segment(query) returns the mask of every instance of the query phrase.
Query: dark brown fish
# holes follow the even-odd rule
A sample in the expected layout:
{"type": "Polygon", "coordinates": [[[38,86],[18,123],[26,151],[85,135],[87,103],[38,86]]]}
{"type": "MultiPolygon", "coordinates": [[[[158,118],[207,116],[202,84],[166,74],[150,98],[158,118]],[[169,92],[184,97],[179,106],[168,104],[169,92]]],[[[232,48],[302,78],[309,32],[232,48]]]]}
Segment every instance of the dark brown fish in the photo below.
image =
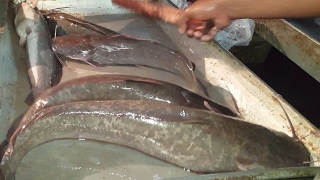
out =
{"type": "Polygon", "coordinates": [[[116,144],[132,148],[162,160],[190,170],[195,172],[206,173],[240,171],[302,166],[304,161],[309,161],[309,153],[302,143],[293,140],[287,135],[272,131],[260,126],[237,120],[230,117],[207,111],[155,101],[127,100],[111,100],[107,101],[92,101],[69,103],[45,109],[39,112],[37,116],[31,119],[29,125],[17,135],[11,162],[8,155],[4,156],[1,164],[10,168],[3,173],[7,175],[14,172],[24,155],[33,148],[43,143],[57,139],[79,139],[94,140],[116,144]]]}
{"type": "Polygon", "coordinates": [[[194,90],[198,88],[196,79],[193,73],[193,65],[184,55],[157,42],[149,40],[142,40],[121,36],[90,35],[66,35],[53,39],[53,51],[61,58],[66,57],[71,60],[83,62],[95,66],[119,66],[142,67],[149,69],[159,70],[163,72],[163,77],[154,77],[151,72],[148,77],[152,77],[160,80],[164,80],[170,83],[179,83],[179,85],[187,89],[194,90]],[[169,77],[165,78],[167,73],[169,77]],[[175,75],[175,79],[171,78],[175,75]]]}

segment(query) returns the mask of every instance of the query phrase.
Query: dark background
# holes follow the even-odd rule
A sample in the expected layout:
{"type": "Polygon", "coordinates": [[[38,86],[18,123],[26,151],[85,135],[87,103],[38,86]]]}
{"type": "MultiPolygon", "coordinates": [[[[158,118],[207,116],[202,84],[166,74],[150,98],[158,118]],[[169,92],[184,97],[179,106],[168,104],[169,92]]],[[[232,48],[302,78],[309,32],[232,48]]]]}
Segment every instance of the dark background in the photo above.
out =
{"type": "MultiPolygon", "coordinates": [[[[305,72],[298,66],[275,48],[271,47],[271,48],[264,62],[260,63],[248,62],[244,62],[250,69],[273,89],[278,93],[282,95],[282,97],[296,109],[312,123],[319,128],[320,128],[320,89],[320,83],[319,83],[305,72]]],[[[238,58],[241,60],[241,57],[238,58]]]]}

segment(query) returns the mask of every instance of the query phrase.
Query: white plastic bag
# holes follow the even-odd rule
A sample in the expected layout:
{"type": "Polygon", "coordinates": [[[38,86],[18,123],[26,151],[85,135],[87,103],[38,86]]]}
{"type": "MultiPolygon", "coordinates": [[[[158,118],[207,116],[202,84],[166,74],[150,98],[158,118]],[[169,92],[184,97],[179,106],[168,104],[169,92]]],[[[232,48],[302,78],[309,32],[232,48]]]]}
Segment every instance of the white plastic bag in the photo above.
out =
{"type": "Polygon", "coordinates": [[[214,38],[217,42],[228,50],[232,47],[235,46],[248,46],[252,38],[254,31],[255,26],[255,22],[251,19],[239,19],[231,22],[227,27],[222,30],[218,32],[214,38]]]}
{"type": "MultiPolygon", "coordinates": [[[[231,22],[227,27],[222,30],[218,32],[214,38],[219,44],[228,50],[232,47],[235,46],[248,46],[252,38],[254,31],[255,26],[255,22],[251,19],[239,19],[231,22]]],[[[180,9],[186,9],[189,5],[188,1],[186,0],[169,0],[170,2],[180,9]]]]}

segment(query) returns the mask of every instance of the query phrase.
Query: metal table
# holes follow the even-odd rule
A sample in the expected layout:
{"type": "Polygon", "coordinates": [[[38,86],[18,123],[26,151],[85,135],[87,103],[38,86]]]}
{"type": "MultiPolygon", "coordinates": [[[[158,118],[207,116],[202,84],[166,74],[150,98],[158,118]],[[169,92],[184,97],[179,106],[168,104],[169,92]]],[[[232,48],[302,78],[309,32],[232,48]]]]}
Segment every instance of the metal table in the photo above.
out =
{"type": "Polygon", "coordinates": [[[304,19],[279,19],[269,20],[265,19],[261,20],[255,19],[256,25],[255,32],[260,36],[267,41],[285,55],[306,72],[320,83],[320,26],[313,22],[313,18],[306,18],[304,19]]]}

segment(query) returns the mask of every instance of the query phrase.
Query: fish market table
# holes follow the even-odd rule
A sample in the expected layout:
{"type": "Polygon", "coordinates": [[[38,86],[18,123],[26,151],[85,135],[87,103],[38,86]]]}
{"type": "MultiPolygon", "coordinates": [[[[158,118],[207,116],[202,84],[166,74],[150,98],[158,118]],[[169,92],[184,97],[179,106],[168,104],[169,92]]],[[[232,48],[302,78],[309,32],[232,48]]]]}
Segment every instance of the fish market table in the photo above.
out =
{"type": "MultiPolygon", "coordinates": [[[[235,101],[242,118],[237,120],[257,124],[288,135],[292,137],[292,130],[285,115],[283,110],[276,99],[278,94],[247,68],[244,64],[215,42],[203,42],[179,34],[176,27],[165,23],[144,18],[138,15],[130,13],[103,1],[67,0],[40,0],[38,6],[42,10],[48,10],[61,7],[73,7],[61,10],[66,13],[76,15],[85,20],[103,27],[138,38],[152,39],[180,52],[196,64],[195,73],[198,78],[203,81],[209,96],[216,96],[223,92],[232,93],[231,101],[235,101]],[[218,91],[219,87],[225,91],[218,91]]],[[[28,157],[24,158],[26,166],[21,166],[20,176],[25,179],[24,173],[32,174],[30,170],[39,174],[48,175],[43,169],[49,169],[50,173],[54,172],[54,178],[62,172],[80,175],[85,174],[89,179],[99,176],[124,174],[128,177],[138,174],[146,176],[146,172],[157,179],[159,173],[174,172],[168,175],[177,177],[190,173],[179,168],[179,172],[172,167],[154,163],[154,159],[148,163],[142,164],[142,159],[131,152],[105,147],[99,144],[91,144],[82,137],[71,147],[71,141],[57,141],[42,146],[30,153],[28,157]],[[122,162],[119,156],[131,163],[122,162]],[[87,147],[85,151],[78,151],[82,147],[87,147]],[[132,167],[133,171],[127,172],[128,167],[132,167]],[[113,169],[107,169],[112,166],[106,163],[112,164],[113,169]],[[65,164],[60,165],[63,159],[65,164]],[[70,165],[71,161],[76,165],[70,165]],[[158,169],[152,172],[148,170],[158,169]],[[93,154],[92,148],[96,150],[93,154]],[[136,171],[135,168],[142,171],[136,171]]],[[[0,95],[1,103],[0,110],[2,128],[0,132],[0,140],[4,140],[10,124],[24,112],[27,108],[24,101],[30,92],[30,86],[27,71],[25,50],[18,46],[18,39],[12,22],[14,18],[12,8],[9,7],[8,22],[8,27],[1,37],[0,46],[11,48],[0,50],[0,57],[7,60],[0,61],[0,70],[8,75],[1,74],[0,79],[11,78],[6,84],[0,82],[0,95]]],[[[286,111],[289,115],[298,137],[309,151],[314,161],[318,161],[320,157],[320,132],[304,117],[283,99],[279,98],[286,111]]],[[[79,77],[82,72],[88,74],[98,73],[94,67],[87,68],[79,65],[77,73],[67,77],[79,77]]],[[[319,166],[319,163],[311,163],[311,166],[319,166]]],[[[256,137],[258,133],[251,133],[252,137],[256,137]]],[[[167,4],[165,0],[160,1],[167,4]]]]}
{"type": "Polygon", "coordinates": [[[319,34],[320,30],[320,26],[314,23],[312,18],[308,19],[276,19],[272,20],[262,19],[264,20],[258,19],[255,20],[256,24],[255,32],[264,39],[290,59],[312,77],[320,83],[320,38],[319,34]]]}

